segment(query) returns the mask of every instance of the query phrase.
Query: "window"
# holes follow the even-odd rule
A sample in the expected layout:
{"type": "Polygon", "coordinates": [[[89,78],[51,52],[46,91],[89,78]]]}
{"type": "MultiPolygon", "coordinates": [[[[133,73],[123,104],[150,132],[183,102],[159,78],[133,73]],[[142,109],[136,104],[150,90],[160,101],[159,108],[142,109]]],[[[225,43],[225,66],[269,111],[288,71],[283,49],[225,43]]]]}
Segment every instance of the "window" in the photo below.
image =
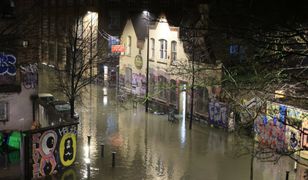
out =
{"type": "Polygon", "coordinates": [[[131,54],[131,36],[128,36],[126,40],[126,55],[130,56],[131,54]]]}
{"type": "Polygon", "coordinates": [[[150,39],[150,43],[151,51],[150,58],[153,59],[155,58],[155,39],[153,38],[150,39]]]}
{"type": "Polygon", "coordinates": [[[167,41],[163,39],[159,40],[160,42],[160,59],[167,59],[167,41]]]}
{"type": "Polygon", "coordinates": [[[158,76],[158,81],[159,85],[158,83],[159,93],[159,98],[163,100],[166,100],[167,98],[167,86],[166,88],[167,84],[167,79],[163,76],[158,76]]]}
{"type": "Polygon", "coordinates": [[[0,101],[0,121],[8,121],[8,102],[0,101]]]}
{"type": "Polygon", "coordinates": [[[196,112],[203,114],[206,114],[208,111],[209,96],[208,93],[207,88],[202,87],[198,86],[200,87],[196,87],[196,98],[195,96],[196,100],[196,112]]]}
{"type": "Polygon", "coordinates": [[[128,67],[126,67],[125,70],[125,87],[131,88],[132,80],[132,69],[128,67]]]}
{"type": "Polygon", "coordinates": [[[175,62],[177,58],[177,48],[176,50],[177,46],[177,42],[176,41],[172,41],[171,44],[171,64],[175,63],[175,62]]]}
{"type": "Polygon", "coordinates": [[[233,44],[234,45],[230,45],[229,50],[230,55],[238,55],[239,53],[239,45],[233,44]]]}

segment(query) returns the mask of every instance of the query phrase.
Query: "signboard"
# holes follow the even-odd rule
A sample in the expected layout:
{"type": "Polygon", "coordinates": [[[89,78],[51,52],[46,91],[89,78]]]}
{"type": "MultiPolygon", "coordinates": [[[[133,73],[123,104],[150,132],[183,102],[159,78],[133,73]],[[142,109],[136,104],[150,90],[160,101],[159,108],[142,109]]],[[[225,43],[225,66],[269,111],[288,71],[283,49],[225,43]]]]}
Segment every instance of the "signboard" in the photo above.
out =
{"type": "Polygon", "coordinates": [[[54,174],[64,169],[63,168],[71,166],[74,162],[76,158],[77,138],[77,123],[73,124],[58,126],[30,131],[28,132],[27,136],[29,139],[30,144],[29,159],[31,159],[27,170],[29,174],[32,178],[38,178],[54,174]]]}
{"type": "Polygon", "coordinates": [[[112,45],[111,50],[112,53],[120,53],[125,52],[125,48],[124,45],[112,45]]]}
{"type": "Polygon", "coordinates": [[[134,64],[135,62],[135,67],[140,70],[141,69],[143,65],[143,61],[142,56],[138,55],[135,57],[135,59],[134,64]]]}
{"type": "Polygon", "coordinates": [[[108,45],[110,49],[113,45],[118,45],[120,42],[119,38],[116,36],[109,36],[108,41],[108,45]]]}

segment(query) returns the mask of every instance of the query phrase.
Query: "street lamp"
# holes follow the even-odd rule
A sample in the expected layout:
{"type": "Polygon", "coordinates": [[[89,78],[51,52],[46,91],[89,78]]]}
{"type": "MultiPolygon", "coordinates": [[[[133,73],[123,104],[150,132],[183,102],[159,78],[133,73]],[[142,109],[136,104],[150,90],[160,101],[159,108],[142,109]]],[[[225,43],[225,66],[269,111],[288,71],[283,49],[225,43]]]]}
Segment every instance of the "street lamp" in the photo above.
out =
{"type": "Polygon", "coordinates": [[[146,17],[147,23],[147,55],[146,62],[147,60],[146,65],[146,95],[145,108],[145,112],[148,112],[149,100],[149,96],[148,98],[149,92],[149,39],[150,41],[149,34],[150,36],[149,31],[150,16],[149,15],[151,14],[147,11],[143,11],[143,15],[147,16],[146,17]]]}

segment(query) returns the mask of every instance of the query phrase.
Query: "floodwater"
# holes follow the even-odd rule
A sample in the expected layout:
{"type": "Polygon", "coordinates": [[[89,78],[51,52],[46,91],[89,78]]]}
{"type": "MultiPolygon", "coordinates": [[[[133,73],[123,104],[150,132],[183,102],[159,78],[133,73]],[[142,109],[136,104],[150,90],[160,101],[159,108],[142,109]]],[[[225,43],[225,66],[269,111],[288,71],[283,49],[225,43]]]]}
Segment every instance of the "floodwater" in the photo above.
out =
{"type": "MultiPolygon", "coordinates": [[[[166,115],[158,115],[146,113],[143,105],[139,104],[134,109],[131,102],[117,103],[116,98],[117,92],[116,88],[106,88],[99,85],[92,85],[87,87],[81,101],[77,105],[77,111],[80,117],[80,123],[78,127],[77,150],[77,157],[74,166],[63,171],[50,179],[95,179],[99,180],[103,179],[128,180],[176,180],[249,180],[252,172],[254,180],[277,180],[286,179],[286,171],[291,171],[289,175],[289,180],[303,179],[305,172],[298,170],[296,175],[293,171],[293,163],[287,159],[283,159],[276,164],[261,162],[254,160],[251,173],[251,159],[250,155],[237,156],[239,149],[245,149],[247,139],[240,138],[221,129],[213,128],[200,123],[193,123],[192,131],[188,129],[188,121],[181,118],[175,123],[169,122],[166,115]],[[115,155],[114,168],[112,164],[112,152],[115,155]],[[88,152],[88,136],[90,136],[90,152],[88,152]],[[240,147],[234,143],[239,142],[243,142],[240,147]],[[102,143],[104,146],[104,153],[102,158],[102,143]]],[[[43,84],[40,88],[40,92],[47,92],[49,86],[43,84]]],[[[52,76],[42,76],[41,81],[48,83],[53,83],[44,79],[52,76]]],[[[59,95],[59,99],[64,98],[59,95]]]]}

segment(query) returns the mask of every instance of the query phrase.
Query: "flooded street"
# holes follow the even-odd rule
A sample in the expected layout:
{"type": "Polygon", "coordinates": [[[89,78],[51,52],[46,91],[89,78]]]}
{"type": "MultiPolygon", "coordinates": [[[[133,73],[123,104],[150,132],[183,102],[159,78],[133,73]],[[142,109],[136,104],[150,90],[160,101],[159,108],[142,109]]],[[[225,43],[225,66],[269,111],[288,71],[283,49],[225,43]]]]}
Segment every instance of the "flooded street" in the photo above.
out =
{"type": "MultiPolygon", "coordinates": [[[[144,179],[170,179],[197,180],[201,179],[212,180],[245,180],[250,179],[251,159],[250,155],[244,155],[239,157],[235,156],[240,148],[234,143],[240,141],[245,142],[249,139],[242,139],[221,129],[212,128],[200,123],[193,123],[192,131],[188,129],[188,122],[181,119],[175,123],[168,121],[167,115],[157,115],[145,112],[143,104],[138,104],[137,108],[133,108],[132,102],[117,103],[116,98],[117,92],[116,88],[107,88],[93,84],[88,86],[82,97],[82,101],[78,102],[76,111],[80,114],[80,123],[78,127],[77,150],[77,157],[75,165],[71,168],[57,174],[55,177],[65,179],[127,179],[131,180],[144,179]],[[115,163],[112,168],[112,153],[115,153],[115,163]],[[90,136],[90,152],[88,152],[88,136],[90,136]],[[102,143],[104,146],[104,157],[102,157],[102,143]]],[[[285,179],[286,171],[291,171],[293,167],[293,163],[283,159],[278,164],[258,162],[255,160],[253,164],[253,180],[285,179]]],[[[40,92],[50,92],[48,85],[41,83],[40,92]]],[[[40,80],[50,84],[54,82],[45,75],[40,80]]],[[[296,179],[293,170],[290,174],[290,179],[296,179]]],[[[64,98],[52,92],[59,99],[64,98]]],[[[245,148],[245,143],[241,145],[245,148]]]]}

